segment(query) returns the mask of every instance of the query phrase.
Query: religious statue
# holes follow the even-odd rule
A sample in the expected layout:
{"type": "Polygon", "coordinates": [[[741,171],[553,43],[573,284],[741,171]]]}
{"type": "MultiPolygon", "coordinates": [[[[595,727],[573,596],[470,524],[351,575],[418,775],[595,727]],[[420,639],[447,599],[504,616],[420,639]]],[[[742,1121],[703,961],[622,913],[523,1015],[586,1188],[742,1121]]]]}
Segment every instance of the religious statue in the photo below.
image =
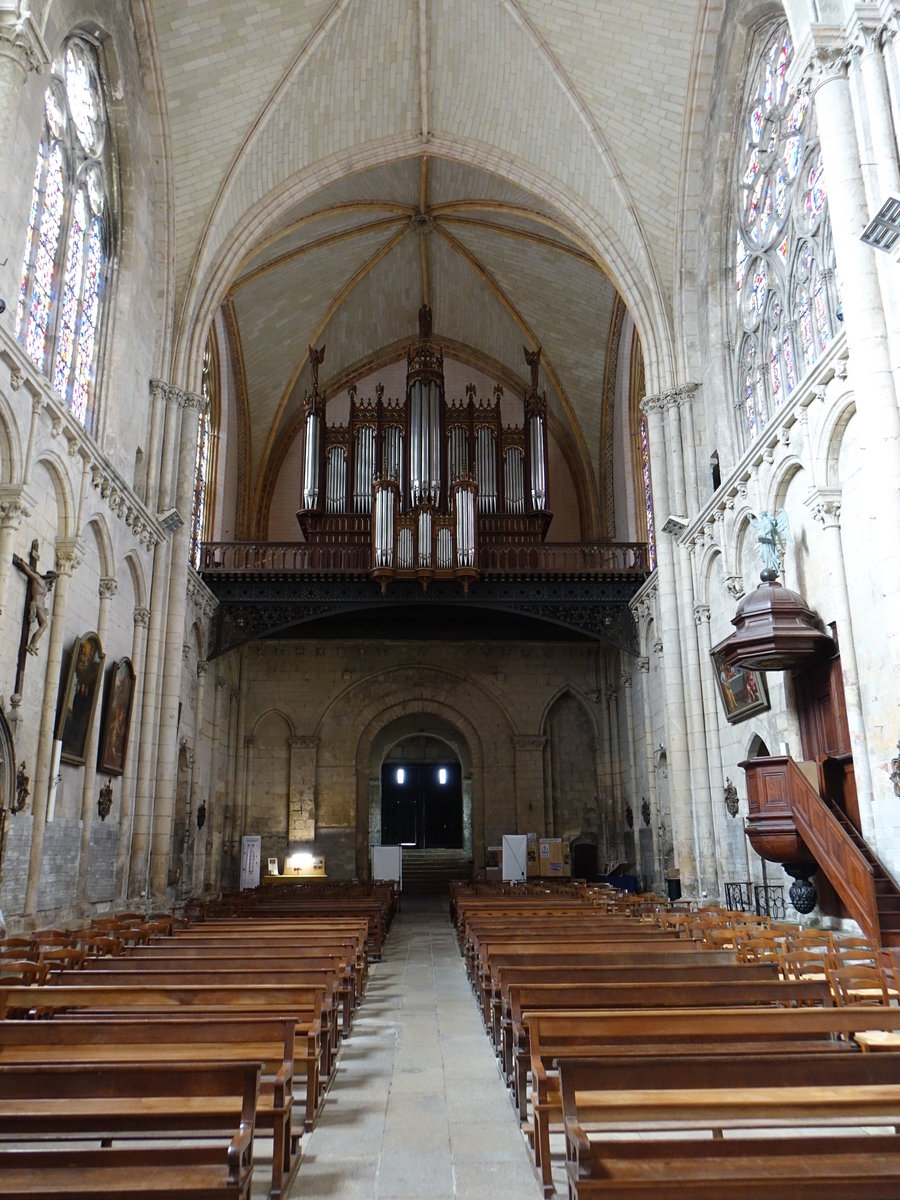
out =
{"type": "Polygon", "coordinates": [[[529,351],[527,347],[523,347],[525,360],[531,371],[531,392],[536,393],[538,389],[538,379],[539,367],[541,356],[541,348],[539,347],[533,351],[529,351]]]}
{"type": "Polygon", "coordinates": [[[27,618],[29,627],[34,621],[37,625],[26,647],[28,654],[37,655],[37,645],[46,630],[49,621],[47,605],[48,595],[57,577],[57,572],[51,570],[42,575],[36,571],[37,557],[37,541],[32,546],[32,554],[33,566],[17,555],[13,555],[13,564],[26,575],[30,582],[29,595],[29,604],[27,618]]]}
{"type": "Polygon", "coordinates": [[[318,371],[319,365],[323,362],[325,355],[325,344],[321,348],[309,347],[309,358],[311,370],[313,392],[318,393],[318,371]]]}
{"type": "Polygon", "coordinates": [[[765,570],[774,571],[777,576],[781,569],[781,559],[786,543],[791,540],[787,514],[783,508],[776,513],[764,511],[756,515],[750,514],[750,522],[757,531],[758,547],[758,554],[765,570]]]}
{"type": "Polygon", "coordinates": [[[421,341],[430,338],[432,330],[432,312],[429,305],[423,304],[420,308],[418,316],[419,326],[419,334],[421,341]]]}

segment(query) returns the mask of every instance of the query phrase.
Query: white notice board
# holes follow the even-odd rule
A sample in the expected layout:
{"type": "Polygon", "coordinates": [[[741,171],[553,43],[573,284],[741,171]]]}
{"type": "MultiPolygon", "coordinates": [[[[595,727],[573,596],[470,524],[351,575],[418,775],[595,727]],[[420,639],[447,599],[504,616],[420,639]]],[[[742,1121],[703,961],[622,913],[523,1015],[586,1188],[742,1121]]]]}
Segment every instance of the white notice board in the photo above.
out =
{"type": "Polygon", "coordinates": [[[261,850],[261,835],[245,835],[242,839],[241,868],[241,890],[249,889],[258,887],[260,883],[261,850]]]}
{"type": "Polygon", "coordinates": [[[520,882],[525,880],[527,865],[527,837],[523,834],[503,835],[502,842],[502,878],[504,882],[520,882]]]}
{"type": "Polygon", "coordinates": [[[372,846],[372,877],[374,881],[383,881],[390,880],[397,881],[402,892],[402,849],[400,845],[392,846],[372,846]]]}

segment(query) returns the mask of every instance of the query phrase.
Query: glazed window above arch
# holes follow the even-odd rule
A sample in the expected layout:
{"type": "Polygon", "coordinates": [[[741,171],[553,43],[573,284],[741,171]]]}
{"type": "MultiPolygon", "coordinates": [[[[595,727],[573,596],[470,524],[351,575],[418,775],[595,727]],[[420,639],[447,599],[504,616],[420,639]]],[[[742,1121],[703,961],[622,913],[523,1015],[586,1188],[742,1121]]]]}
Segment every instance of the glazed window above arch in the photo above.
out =
{"type": "Polygon", "coordinates": [[[828,211],[822,156],[816,131],[814,108],[808,91],[789,87],[787,78],[794,50],[786,22],[766,31],[758,41],[742,102],[739,140],[735,159],[734,194],[732,346],[739,433],[745,446],[762,432],[839,331],[841,318],[840,297],[828,211]]]}
{"type": "Polygon", "coordinates": [[[211,331],[204,353],[202,370],[201,393],[207,402],[200,424],[195,462],[194,489],[191,523],[191,564],[195,569],[199,569],[201,545],[203,541],[210,540],[213,517],[213,507],[211,503],[211,488],[215,475],[218,440],[220,405],[218,348],[215,333],[211,331]]]}
{"type": "Polygon", "coordinates": [[[35,172],[15,326],[16,335],[31,360],[48,377],[56,394],[68,405],[78,421],[86,426],[92,423],[101,322],[105,307],[105,290],[112,254],[112,147],[98,57],[93,45],[80,37],[69,38],[60,59],[54,66],[44,94],[44,119],[35,172]]]}

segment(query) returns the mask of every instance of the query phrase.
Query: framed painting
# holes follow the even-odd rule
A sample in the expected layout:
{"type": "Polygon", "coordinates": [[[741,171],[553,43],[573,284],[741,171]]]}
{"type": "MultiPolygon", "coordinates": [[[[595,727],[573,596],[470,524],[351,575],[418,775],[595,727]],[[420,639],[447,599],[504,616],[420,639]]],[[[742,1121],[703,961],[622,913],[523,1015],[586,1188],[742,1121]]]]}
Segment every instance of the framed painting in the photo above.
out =
{"type": "Polygon", "coordinates": [[[135,673],[130,659],[126,657],[114,663],[108,677],[105,698],[103,723],[98,751],[97,769],[105,774],[120,775],[124,772],[135,687],[135,673]]]}
{"type": "Polygon", "coordinates": [[[105,658],[97,633],[88,633],[76,639],[72,652],[65,691],[57,725],[57,739],[62,742],[61,757],[63,761],[78,765],[84,765],[88,737],[94,716],[100,689],[105,658]]]}
{"type": "Polygon", "coordinates": [[[731,723],[738,723],[757,713],[766,711],[770,708],[770,704],[764,672],[726,665],[722,654],[713,651],[712,656],[717,686],[727,721],[731,723]]]}

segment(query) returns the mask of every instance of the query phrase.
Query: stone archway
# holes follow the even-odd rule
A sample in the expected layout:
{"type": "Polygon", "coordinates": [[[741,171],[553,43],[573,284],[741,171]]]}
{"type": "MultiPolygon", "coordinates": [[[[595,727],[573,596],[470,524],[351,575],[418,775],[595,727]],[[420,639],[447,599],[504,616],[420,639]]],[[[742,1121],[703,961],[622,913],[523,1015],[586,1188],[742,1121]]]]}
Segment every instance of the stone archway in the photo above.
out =
{"type": "Polygon", "coordinates": [[[461,826],[460,848],[470,857],[472,853],[472,757],[468,744],[456,726],[443,717],[431,711],[401,715],[386,724],[371,744],[368,768],[368,792],[369,798],[368,845],[381,844],[383,800],[382,790],[383,766],[393,758],[423,765],[443,758],[458,763],[460,786],[459,795],[461,826]]]}

